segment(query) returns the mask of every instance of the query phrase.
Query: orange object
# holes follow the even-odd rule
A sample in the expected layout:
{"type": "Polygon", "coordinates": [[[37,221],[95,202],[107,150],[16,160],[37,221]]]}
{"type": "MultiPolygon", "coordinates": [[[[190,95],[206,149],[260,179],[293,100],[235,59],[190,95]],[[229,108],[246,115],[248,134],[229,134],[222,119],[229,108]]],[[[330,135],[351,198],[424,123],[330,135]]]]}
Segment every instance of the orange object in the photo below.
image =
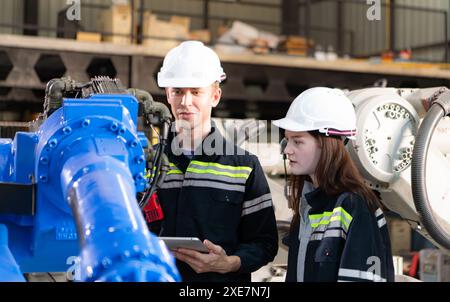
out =
{"type": "Polygon", "coordinates": [[[394,57],[394,55],[392,51],[384,51],[386,52],[382,52],[381,57],[382,61],[385,62],[392,62],[394,57]]]}

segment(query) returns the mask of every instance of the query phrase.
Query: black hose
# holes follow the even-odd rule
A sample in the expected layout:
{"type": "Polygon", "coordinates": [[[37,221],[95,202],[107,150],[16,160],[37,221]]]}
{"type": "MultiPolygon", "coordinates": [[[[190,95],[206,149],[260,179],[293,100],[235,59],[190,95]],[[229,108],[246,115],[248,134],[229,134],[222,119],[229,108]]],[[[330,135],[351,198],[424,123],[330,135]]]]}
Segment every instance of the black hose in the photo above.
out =
{"type": "Polygon", "coordinates": [[[424,119],[416,135],[412,158],[411,171],[412,192],[415,206],[421,217],[421,220],[425,228],[433,239],[440,245],[446,249],[450,249],[450,235],[438,222],[433,213],[428,196],[426,184],[426,167],[427,155],[429,147],[434,131],[440,120],[448,114],[450,94],[445,92],[431,107],[424,119]]]}

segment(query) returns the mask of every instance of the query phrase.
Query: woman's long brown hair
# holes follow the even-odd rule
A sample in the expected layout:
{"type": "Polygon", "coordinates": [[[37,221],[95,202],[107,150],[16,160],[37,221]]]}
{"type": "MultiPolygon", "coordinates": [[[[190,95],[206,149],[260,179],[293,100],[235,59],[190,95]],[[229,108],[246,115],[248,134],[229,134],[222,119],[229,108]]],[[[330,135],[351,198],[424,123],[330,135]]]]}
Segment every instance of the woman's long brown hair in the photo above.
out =
{"type": "MultiPolygon", "coordinates": [[[[365,184],[363,179],[351,158],[346,150],[343,142],[340,137],[330,136],[326,136],[316,131],[310,131],[309,133],[316,139],[321,150],[321,154],[317,165],[315,174],[318,186],[328,195],[337,196],[344,192],[350,192],[355,193],[367,202],[369,209],[374,213],[377,208],[381,207],[379,199],[371,189],[365,184]]],[[[310,176],[300,175],[292,175],[289,186],[292,193],[289,197],[289,201],[292,206],[294,213],[293,223],[298,222],[299,216],[300,199],[305,180],[311,181],[310,176]]]]}

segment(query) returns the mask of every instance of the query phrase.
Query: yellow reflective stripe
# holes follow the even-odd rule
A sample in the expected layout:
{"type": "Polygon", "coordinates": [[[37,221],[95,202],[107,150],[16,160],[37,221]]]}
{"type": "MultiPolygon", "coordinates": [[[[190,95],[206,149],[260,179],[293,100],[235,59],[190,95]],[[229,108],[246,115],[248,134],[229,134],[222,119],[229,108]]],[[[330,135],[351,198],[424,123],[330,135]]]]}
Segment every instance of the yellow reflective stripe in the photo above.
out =
{"type": "Polygon", "coordinates": [[[186,172],[190,172],[198,174],[212,174],[217,175],[226,176],[234,178],[247,178],[250,176],[247,174],[238,174],[229,172],[225,172],[209,169],[196,169],[191,167],[188,167],[186,172]]]}
{"type": "Polygon", "coordinates": [[[176,170],[175,169],[168,171],[167,175],[176,174],[182,174],[184,173],[180,170],[176,170]]]}
{"type": "Polygon", "coordinates": [[[328,217],[335,213],[341,212],[350,222],[352,220],[352,216],[341,207],[338,207],[333,209],[333,212],[324,212],[320,214],[313,214],[309,215],[310,220],[315,220],[320,219],[323,217],[328,217]]]}
{"type": "Polygon", "coordinates": [[[236,166],[224,165],[216,163],[210,162],[204,162],[193,160],[192,159],[191,164],[193,164],[201,166],[206,167],[210,166],[233,171],[247,171],[250,173],[252,170],[252,168],[245,166],[236,166]]]}
{"type": "Polygon", "coordinates": [[[183,174],[183,172],[177,168],[175,164],[171,163],[169,163],[169,167],[172,168],[168,171],[167,175],[176,174],[183,174]]]}
{"type": "Polygon", "coordinates": [[[320,225],[327,225],[331,223],[329,222],[336,221],[340,221],[348,230],[349,224],[350,224],[352,220],[352,216],[341,207],[333,208],[333,212],[324,212],[320,214],[313,214],[309,215],[309,218],[311,222],[311,227],[315,228],[319,226],[320,225]]]}
{"type": "Polygon", "coordinates": [[[319,222],[315,223],[311,223],[311,226],[314,228],[318,227],[320,225],[327,225],[332,221],[338,221],[342,222],[347,229],[348,229],[349,225],[349,222],[345,220],[342,216],[334,216],[329,220],[320,220],[319,222]]]}

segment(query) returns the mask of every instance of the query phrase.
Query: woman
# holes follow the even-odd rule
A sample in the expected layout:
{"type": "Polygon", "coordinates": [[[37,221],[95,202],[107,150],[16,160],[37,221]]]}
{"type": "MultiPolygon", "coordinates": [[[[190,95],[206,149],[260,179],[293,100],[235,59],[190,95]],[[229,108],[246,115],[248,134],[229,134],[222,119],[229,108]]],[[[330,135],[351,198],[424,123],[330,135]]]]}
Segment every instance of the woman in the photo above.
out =
{"type": "Polygon", "coordinates": [[[356,118],[354,108],[349,100],[341,90],[321,87],[305,90],[293,101],[285,118],[273,122],[275,125],[285,130],[285,139],[287,143],[284,152],[287,156],[292,177],[290,184],[290,202],[293,206],[294,214],[287,242],[289,246],[287,281],[394,281],[393,264],[388,231],[379,200],[372,190],[366,185],[345,149],[345,143],[350,139],[354,139],[356,132],[356,118]]]}

